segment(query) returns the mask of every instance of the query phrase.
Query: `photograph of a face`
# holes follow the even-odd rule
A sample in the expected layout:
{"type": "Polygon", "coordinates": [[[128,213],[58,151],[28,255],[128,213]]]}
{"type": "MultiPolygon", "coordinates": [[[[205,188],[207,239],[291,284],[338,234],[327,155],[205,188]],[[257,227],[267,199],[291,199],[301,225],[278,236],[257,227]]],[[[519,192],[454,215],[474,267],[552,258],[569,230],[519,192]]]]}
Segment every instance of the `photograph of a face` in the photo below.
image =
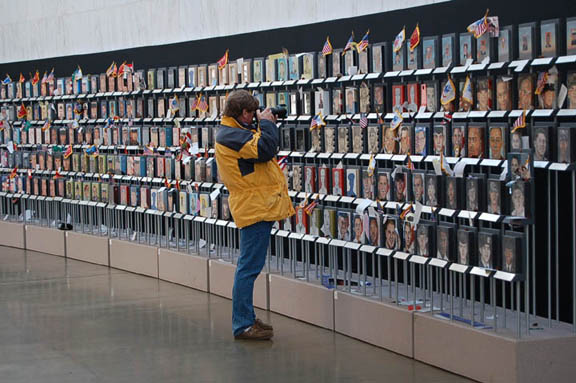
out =
{"type": "Polygon", "coordinates": [[[254,59],[253,62],[253,74],[254,82],[259,82],[263,81],[263,72],[264,60],[262,59],[254,59]]]}
{"type": "Polygon", "coordinates": [[[342,50],[334,50],[333,54],[332,55],[332,76],[336,76],[341,75],[343,74],[342,67],[342,61],[341,54],[342,50]]]}
{"type": "Polygon", "coordinates": [[[387,124],[383,126],[384,131],[383,132],[383,152],[387,154],[397,154],[397,129],[393,129],[387,124]]]}
{"type": "Polygon", "coordinates": [[[417,227],[416,234],[416,253],[421,256],[425,257],[429,257],[432,252],[432,238],[433,238],[432,234],[433,228],[431,225],[420,222],[417,227]]]}
{"type": "Polygon", "coordinates": [[[288,80],[289,75],[288,70],[288,63],[286,58],[278,58],[277,60],[278,72],[278,76],[277,74],[278,81],[284,81],[288,80]]]}
{"type": "Polygon", "coordinates": [[[441,42],[442,44],[441,53],[442,51],[442,66],[445,67],[449,66],[453,62],[454,58],[454,35],[444,35],[441,42]]]}
{"type": "Polygon", "coordinates": [[[367,132],[368,142],[368,153],[373,154],[379,153],[380,149],[380,140],[379,136],[380,128],[376,125],[371,125],[366,128],[367,132]]]}
{"type": "Polygon", "coordinates": [[[511,232],[509,233],[505,233],[502,239],[502,259],[500,269],[505,272],[512,273],[521,273],[521,269],[522,249],[522,241],[523,237],[517,233],[511,232]]]}
{"type": "Polygon", "coordinates": [[[527,209],[529,205],[528,202],[528,193],[529,183],[522,181],[516,181],[512,186],[511,190],[510,201],[510,215],[516,217],[528,217],[529,215],[527,209]]]}
{"type": "Polygon", "coordinates": [[[407,220],[402,221],[402,251],[410,254],[414,254],[415,252],[416,233],[415,228],[411,220],[405,219],[407,220]]]}
{"type": "Polygon", "coordinates": [[[446,208],[456,210],[460,208],[458,201],[458,197],[460,193],[458,186],[459,179],[455,177],[450,177],[445,177],[445,189],[446,193],[445,198],[445,202],[444,204],[446,208]]]}
{"type": "Polygon", "coordinates": [[[352,152],[355,153],[363,153],[364,151],[364,141],[365,129],[358,125],[354,125],[353,127],[352,125],[352,152]]]}
{"type": "Polygon", "coordinates": [[[576,54],[576,18],[569,18],[566,22],[566,43],[567,53],[568,55],[572,55],[576,54]]]}
{"type": "Polygon", "coordinates": [[[433,174],[426,174],[425,178],[426,184],[425,183],[426,193],[425,191],[426,199],[426,206],[435,207],[439,206],[439,187],[440,185],[439,180],[442,178],[433,174]]]}
{"type": "Polygon", "coordinates": [[[331,174],[330,170],[331,169],[324,165],[318,169],[319,178],[318,181],[318,193],[323,194],[330,194],[331,189],[330,186],[330,174],[331,174]]]}
{"type": "Polygon", "coordinates": [[[466,210],[471,211],[478,211],[480,208],[480,193],[481,179],[476,177],[471,176],[466,179],[466,210]]]}
{"type": "Polygon", "coordinates": [[[365,243],[365,232],[363,216],[359,214],[353,214],[352,217],[352,242],[361,244],[365,243]]]}
{"type": "Polygon", "coordinates": [[[437,228],[437,247],[436,258],[446,261],[452,261],[453,257],[453,248],[452,244],[453,242],[454,228],[449,226],[439,225],[437,228]]]}
{"type": "Polygon", "coordinates": [[[541,56],[546,57],[552,57],[557,56],[557,41],[558,21],[543,21],[540,25],[540,48],[541,56]]]}
{"type": "Polygon", "coordinates": [[[451,146],[451,153],[452,157],[466,157],[466,124],[461,124],[453,123],[452,129],[451,146]]]}
{"type": "Polygon", "coordinates": [[[476,110],[483,111],[488,111],[492,109],[492,80],[489,78],[482,78],[477,80],[476,87],[476,97],[477,103],[476,110]]]}
{"type": "Polygon", "coordinates": [[[566,99],[566,103],[564,107],[570,109],[576,109],[576,72],[569,72],[567,75],[566,85],[568,89],[567,97],[566,99]]]}
{"type": "Polygon", "coordinates": [[[425,95],[425,100],[421,100],[421,105],[426,105],[427,112],[437,112],[438,100],[437,84],[433,82],[428,82],[422,86],[426,88],[421,90],[421,96],[424,97],[425,95]]]}
{"type": "Polygon", "coordinates": [[[334,114],[339,114],[343,113],[344,109],[343,108],[343,94],[342,90],[336,89],[332,91],[332,108],[334,114]]]}
{"type": "Polygon", "coordinates": [[[304,171],[305,169],[304,178],[304,188],[306,193],[316,193],[316,166],[305,166],[304,171]]]}
{"type": "Polygon", "coordinates": [[[475,231],[469,227],[465,229],[459,229],[457,232],[457,263],[464,265],[471,265],[475,264],[475,253],[476,248],[475,239],[475,231]]]}
{"type": "Polygon", "coordinates": [[[573,161],[572,148],[571,142],[574,135],[574,128],[560,126],[557,130],[557,162],[562,163],[570,163],[573,161]]]}
{"type": "Polygon", "coordinates": [[[415,133],[415,149],[414,154],[416,155],[427,156],[427,131],[428,127],[424,125],[416,125],[414,129],[415,133]]]}
{"type": "Polygon", "coordinates": [[[467,142],[467,149],[468,157],[473,158],[484,158],[485,148],[484,141],[485,133],[485,126],[470,123],[468,127],[467,142]]]}
{"type": "Polygon", "coordinates": [[[549,138],[549,128],[542,126],[540,127],[533,127],[532,136],[532,142],[534,150],[534,161],[550,161],[549,138]]]}
{"type": "Polygon", "coordinates": [[[476,41],[476,61],[479,63],[483,62],[483,59],[490,58],[491,46],[491,42],[489,33],[486,33],[480,37],[476,41]]]}
{"type": "Polygon", "coordinates": [[[406,48],[407,54],[407,68],[413,70],[418,69],[420,57],[420,51],[421,47],[420,45],[416,47],[413,51],[411,51],[407,44],[406,48]]]}
{"type": "Polygon", "coordinates": [[[337,213],[336,209],[330,208],[324,208],[322,212],[322,221],[320,231],[320,235],[325,237],[332,238],[337,238],[337,213]]]}
{"type": "Polygon", "coordinates": [[[390,182],[390,172],[379,172],[377,175],[377,198],[381,201],[390,201],[390,189],[391,191],[390,182]]]}
{"type": "Polygon", "coordinates": [[[384,216],[384,247],[391,250],[395,250],[400,248],[400,239],[398,227],[398,218],[391,216],[384,216]]]}
{"type": "Polygon", "coordinates": [[[333,126],[328,126],[324,127],[324,135],[325,151],[328,153],[333,153],[336,151],[335,144],[335,127],[333,126]]]}
{"type": "Polygon", "coordinates": [[[401,113],[404,109],[403,105],[405,101],[404,86],[405,85],[393,85],[392,87],[393,103],[392,108],[393,106],[393,110],[399,110],[401,113]]]}
{"type": "Polygon", "coordinates": [[[530,74],[523,74],[518,76],[518,109],[523,110],[530,110],[534,108],[534,77],[530,74]]]}
{"type": "Polygon", "coordinates": [[[438,42],[437,38],[433,37],[434,38],[424,38],[422,43],[423,55],[423,68],[428,69],[437,67],[436,57],[436,53],[438,48],[437,46],[438,42]]]}
{"type": "Polygon", "coordinates": [[[406,155],[413,152],[412,147],[412,126],[409,124],[404,124],[398,129],[400,130],[399,135],[399,154],[406,155]]]}
{"type": "Polygon", "coordinates": [[[338,153],[346,153],[350,152],[349,137],[349,126],[339,126],[338,129],[338,153]]]}
{"type": "Polygon", "coordinates": [[[305,213],[302,207],[298,206],[296,209],[296,212],[294,220],[295,228],[295,232],[302,234],[307,234],[308,230],[308,214],[305,213]]]}
{"type": "Polygon", "coordinates": [[[370,199],[371,200],[375,200],[375,175],[372,171],[372,175],[367,169],[362,171],[362,198],[370,199]]]}
{"type": "Polygon", "coordinates": [[[526,25],[520,25],[518,28],[518,39],[519,59],[532,59],[534,55],[533,48],[534,26],[530,24],[526,25]]]}
{"type": "Polygon", "coordinates": [[[332,171],[332,194],[338,196],[343,196],[344,190],[344,169],[342,168],[333,168],[332,171]]]}
{"type": "Polygon", "coordinates": [[[394,176],[394,200],[397,202],[406,202],[407,200],[408,189],[407,186],[407,180],[408,174],[404,172],[397,171],[394,176]]]}
{"type": "Polygon", "coordinates": [[[507,62],[511,61],[512,57],[512,46],[511,42],[512,34],[512,27],[505,27],[500,29],[498,40],[498,62],[507,62]]]}
{"type": "Polygon", "coordinates": [[[444,125],[434,125],[433,142],[433,149],[434,155],[446,155],[446,147],[447,127],[444,125]]]}
{"type": "Polygon", "coordinates": [[[496,110],[512,110],[512,83],[510,77],[501,76],[496,81],[496,110]]]}
{"type": "Polygon", "coordinates": [[[413,112],[417,112],[420,106],[420,97],[419,93],[420,89],[420,85],[417,83],[409,83],[407,86],[407,104],[408,111],[413,112]]]}
{"type": "MultiPolygon", "coordinates": [[[[381,246],[381,235],[380,237],[381,229],[381,220],[379,215],[373,215],[375,216],[368,215],[368,227],[365,231],[365,236],[366,244],[373,246],[381,246]]],[[[366,219],[363,221],[366,222],[366,219]]]]}
{"type": "Polygon", "coordinates": [[[502,212],[502,199],[503,181],[496,179],[488,179],[487,182],[488,195],[487,208],[488,213],[500,215],[502,212]]]}
{"type": "Polygon", "coordinates": [[[425,187],[425,175],[423,172],[419,172],[413,171],[412,174],[412,202],[418,202],[424,205],[425,187]]]}
{"type": "Polygon", "coordinates": [[[506,158],[506,136],[507,138],[506,130],[506,126],[502,124],[492,125],[488,127],[489,143],[489,158],[492,159],[502,160],[506,158]]]}
{"type": "Polygon", "coordinates": [[[464,33],[459,36],[460,60],[460,65],[465,65],[468,59],[474,59],[473,44],[473,36],[468,33],[464,33]]]}
{"type": "Polygon", "coordinates": [[[498,233],[480,231],[478,234],[478,262],[477,266],[488,269],[493,269],[497,262],[495,262],[495,258],[497,258],[498,240],[498,233]]]}
{"type": "Polygon", "coordinates": [[[372,49],[372,72],[379,73],[383,72],[384,69],[382,63],[382,58],[383,46],[381,45],[373,45],[371,49],[372,49]]]}
{"type": "Polygon", "coordinates": [[[337,214],[338,220],[337,222],[338,228],[337,238],[340,240],[349,241],[351,240],[351,225],[352,213],[340,210],[337,214]]]}
{"type": "Polygon", "coordinates": [[[393,58],[393,63],[392,67],[393,71],[401,71],[405,69],[404,60],[405,62],[404,53],[404,46],[403,48],[396,52],[392,52],[393,58]]]}
{"type": "Polygon", "coordinates": [[[295,191],[299,192],[303,191],[302,169],[302,165],[293,165],[292,168],[292,189],[295,191]]]}

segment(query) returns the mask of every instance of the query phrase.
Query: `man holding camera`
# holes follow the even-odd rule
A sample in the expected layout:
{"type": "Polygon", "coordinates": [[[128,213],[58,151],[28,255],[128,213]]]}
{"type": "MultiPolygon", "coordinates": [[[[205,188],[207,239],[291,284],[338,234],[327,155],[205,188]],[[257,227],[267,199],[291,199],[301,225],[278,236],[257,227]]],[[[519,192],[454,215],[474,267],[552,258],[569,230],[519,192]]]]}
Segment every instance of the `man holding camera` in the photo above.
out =
{"type": "Polygon", "coordinates": [[[236,339],[259,340],[267,340],[273,337],[273,327],[256,318],[253,306],[253,294],[254,282],[264,266],[273,222],[282,220],[294,214],[285,179],[275,157],[279,146],[279,134],[274,113],[269,108],[261,112],[257,100],[245,89],[231,92],[227,99],[220,127],[216,136],[215,155],[219,175],[229,191],[229,204],[232,216],[240,231],[240,255],[236,271],[233,290],[233,332],[236,339]]]}

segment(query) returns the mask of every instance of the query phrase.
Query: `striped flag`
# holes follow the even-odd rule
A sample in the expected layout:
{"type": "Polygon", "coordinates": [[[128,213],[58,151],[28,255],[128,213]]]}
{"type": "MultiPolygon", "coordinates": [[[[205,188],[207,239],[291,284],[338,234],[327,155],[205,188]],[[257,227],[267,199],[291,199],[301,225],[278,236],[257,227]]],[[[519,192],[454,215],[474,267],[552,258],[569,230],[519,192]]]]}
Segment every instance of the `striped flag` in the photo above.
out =
{"type": "Polygon", "coordinates": [[[47,83],[48,79],[48,74],[46,70],[41,80],[41,84],[43,84],[47,83]]]}
{"type": "Polygon", "coordinates": [[[288,156],[283,156],[277,160],[279,167],[283,170],[285,169],[288,164],[288,156]]]}
{"type": "Polygon", "coordinates": [[[370,30],[368,30],[362,38],[360,42],[358,43],[356,47],[358,52],[359,53],[363,51],[368,47],[369,43],[369,36],[370,30]]]}
{"type": "Polygon", "coordinates": [[[51,125],[50,121],[48,120],[46,120],[46,121],[43,125],[41,129],[42,132],[44,132],[49,129],[50,129],[51,125]]]}
{"type": "Polygon", "coordinates": [[[322,55],[325,56],[329,55],[333,53],[333,48],[330,42],[329,37],[328,35],[325,43],[322,49],[322,55]]]}
{"type": "Polygon", "coordinates": [[[488,10],[487,9],[486,13],[483,18],[480,19],[474,22],[467,27],[467,31],[473,34],[476,39],[480,37],[485,33],[488,31],[488,22],[487,18],[488,14],[488,10]]]}
{"type": "Polygon", "coordinates": [[[114,60],[112,63],[106,71],[106,76],[109,77],[116,77],[118,69],[117,70],[117,65],[114,60]]]}
{"type": "Polygon", "coordinates": [[[356,44],[354,41],[354,34],[353,31],[350,37],[343,50],[342,55],[343,55],[349,50],[353,49],[356,45],[356,44]]]}
{"type": "Polygon", "coordinates": [[[540,72],[538,76],[537,86],[534,93],[537,95],[540,95],[544,89],[548,81],[548,73],[547,71],[545,72],[540,72]]]}
{"type": "Polygon", "coordinates": [[[403,210],[399,217],[402,220],[404,220],[409,213],[413,211],[412,210],[413,205],[411,203],[408,207],[403,210]]]}
{"type": "Polygon", "coordinates": [[[209,106],[204,95],[200,95],[197,104],[196,109],[200,111],[205,113],[208,111],[209,107],[209,106]]]}
{"type": "Polygon", "coordinates": [[[304,211],[307,215],[311,215],[313,210],[315,209],[318,204],[318,194],[315,199],[304,207],[303,209],[304,211]]]}
{"type": "Polygon", "coordinates": [[[93,145],[91,146],[85,150],[86,155],[92,156],[95,157],[99,155],[98,149],[96,145],[93,145]]]}
{"type": "Polygon", "coordinates": [[[367,128],[368,124],[368,119],[366,114],[364,113],[362,113],[360,119],[359,124],[361,128],[367,128]]]}
{"type": "Polygon", "coordinates": [[[517,131],[519,129],[525,128],[526,124],[526,110],[523,110],[522,114],[517,118],[513,124],[513,129],[512,127],[511,133],[513,133],[517,131]]]}
{"type": "Polygon", "coordinates": [[[310,130],[315,130],[313,129],[319,128],[326,125],[326,124],[321,113],[318,113],[313,117],[311,121],[310,130]]]}
{"type": "Polygon", "coordinates": [[[63,178],[65,177],[61,175],[59,171],[59,170],[60,169],[56,170],[55,175],[54,173],[53,179],[58,179],[63,178]]]}
{"type": "Polygon", "coordinates": [[[167,178],[168,177],[164,177],[164,184],[166,188],[170,188],[170,184],[167,178]]]}

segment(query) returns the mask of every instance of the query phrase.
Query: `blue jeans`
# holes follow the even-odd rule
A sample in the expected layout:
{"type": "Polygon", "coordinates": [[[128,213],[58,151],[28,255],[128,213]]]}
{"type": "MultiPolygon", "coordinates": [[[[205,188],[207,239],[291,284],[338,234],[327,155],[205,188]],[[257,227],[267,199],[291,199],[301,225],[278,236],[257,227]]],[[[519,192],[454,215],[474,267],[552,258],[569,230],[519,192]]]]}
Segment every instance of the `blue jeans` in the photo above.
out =
{"type": "Polygon", "coordinates": [[[234,335],[238,335],[255,323],[255,316],[253,304],[253,295],[254,283],[264,266],[270,239],[270,235],[273,223],[263,221],[240,229],[240,255],[235,275],[233,291],[233,312],[232,317],[233,331],[234,335]]]}

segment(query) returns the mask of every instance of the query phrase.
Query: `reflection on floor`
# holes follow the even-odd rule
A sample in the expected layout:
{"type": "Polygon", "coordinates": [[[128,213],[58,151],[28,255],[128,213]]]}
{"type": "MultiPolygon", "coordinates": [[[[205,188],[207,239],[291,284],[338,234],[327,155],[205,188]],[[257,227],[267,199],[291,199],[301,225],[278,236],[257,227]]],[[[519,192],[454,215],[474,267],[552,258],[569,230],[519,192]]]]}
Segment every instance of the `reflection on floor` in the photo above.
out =
{"type": "Polygon", "coordinates": [[[242,342],[233,340],[230,327],[231,301],[180,286],[117,270],[39,253],[0,246],[0,374],[2,382],[82,383],[87,382],[275,382],[340,381],[349,382],[457,382],[468,381],[463,378],[341,335],[275,314],[260,311],[258,315],[275,325],[276,335],[273,342],[242,342]]]}

